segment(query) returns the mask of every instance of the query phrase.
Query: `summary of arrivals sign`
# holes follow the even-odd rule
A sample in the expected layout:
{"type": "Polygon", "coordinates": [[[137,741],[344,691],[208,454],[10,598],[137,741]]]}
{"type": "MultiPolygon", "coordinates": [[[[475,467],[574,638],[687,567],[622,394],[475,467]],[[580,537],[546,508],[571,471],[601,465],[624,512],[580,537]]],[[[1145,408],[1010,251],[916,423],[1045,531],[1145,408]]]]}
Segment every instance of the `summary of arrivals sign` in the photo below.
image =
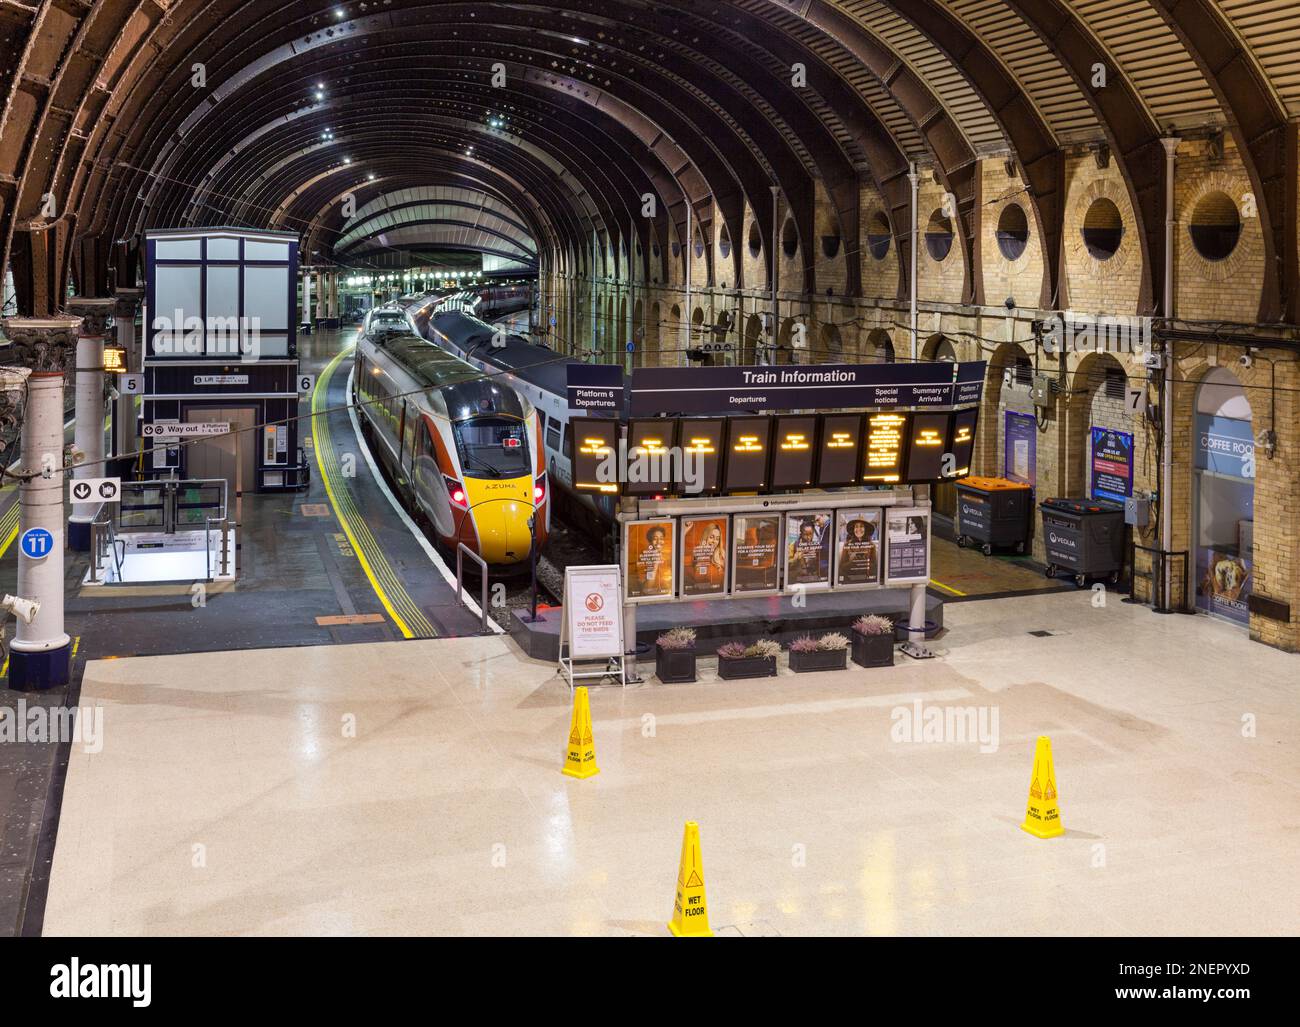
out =
{"type": "Polygon", "coordinates": [[[910,364],[753,366],[737,367],[643,368],[633,372],[630,386],[632,417],[660,414],[712,414],[819,409],[947,408],[979,404],[987,363],[981,362],[921,362],[910,364]]]}

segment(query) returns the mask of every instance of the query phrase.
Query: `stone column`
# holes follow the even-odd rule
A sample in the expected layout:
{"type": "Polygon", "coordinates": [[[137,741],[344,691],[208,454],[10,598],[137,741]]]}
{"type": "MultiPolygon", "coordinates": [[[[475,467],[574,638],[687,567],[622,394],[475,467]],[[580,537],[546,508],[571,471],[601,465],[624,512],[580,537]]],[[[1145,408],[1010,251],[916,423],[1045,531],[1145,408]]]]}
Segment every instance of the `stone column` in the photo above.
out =
{"type": "MultiPolygon", "coordinates": [[[[82,320],[76,351],[75,381],[74,478],[103,477],[106,473],[105,454],[104,345],[108,323],[116,309],[116,300],[109,298],[76,298],[68,301],[69,312],[82,320]]],[[[97,501],[73,504],[68,526],[68,543],[70,548],[82,552],[89,551],[91,542],[91,525],[102,505],[97,501]]]]}
{"type": "Polygon", "coordinates": [[[315,304],[315,320],[318,324],[327,317],[327,296],[326,277],[324,272],[318,270],[316,274],[315,291],[316,295],[315,304]]]}
{"type": "MultiPolygon", "coordinates": [[[[138,337],[135,328],[135,320],[143,298],[142,290],[136,289],[123,289],[117,291],[114,315],[117,344],[125,350],[127,371],[131,373],[143,373],[142,339],[138,337]]],[[[118,398],[115,402],[113,417],[113,455],[118,458],[133,456],[140,450],[136,422],[136,395],[128,391],[120,380],[117,384],[118,398]]]]}
{"type": "Polygon", "coordinates": [[[71,641],[64,628],[64,489],[63,394],[65,374],[77,345],[81,321],[78,317],[61,316],[48,318],[14,318],[3,321],[4,332],[11,339],[18,364],[32,370],[27,380],[27,401],[23,421],[20,466],[20,510],[17,594],[40,605],[30,624],[18,618],[15,638],[10,647],[9,687],[16,690],[44,690],[69,683],[71,641]]]}

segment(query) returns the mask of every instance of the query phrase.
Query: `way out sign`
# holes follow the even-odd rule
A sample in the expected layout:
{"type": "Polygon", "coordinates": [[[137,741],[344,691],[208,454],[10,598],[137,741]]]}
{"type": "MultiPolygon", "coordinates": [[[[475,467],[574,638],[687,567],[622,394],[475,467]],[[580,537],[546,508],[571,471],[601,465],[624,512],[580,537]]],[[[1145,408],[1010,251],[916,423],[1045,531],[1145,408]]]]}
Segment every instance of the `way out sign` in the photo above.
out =
{"type": "Polygon", "coordinates": [[[120,500],[121,488],[121,478],[86,478],[74,479],[68,487],[71,500],[78,503],[101,502],[116,502],[120,500]]]}
{"type": "Polygon", "coordinates": [[[23,532],[20,538],[20,547],[22,554],[31,559],[41,559],[48,556],[53,550],[54,541],[52,533],[46,529],[38,527],[32,527],[23,532]]]}
{"type": "Polygon", "coordinates": [[[226,435],[230,432],[229,422],[199,422],[187,423],[166,422],[162,423],[145,423],[142,427],[143,438],[191,438],[226,435]]]}

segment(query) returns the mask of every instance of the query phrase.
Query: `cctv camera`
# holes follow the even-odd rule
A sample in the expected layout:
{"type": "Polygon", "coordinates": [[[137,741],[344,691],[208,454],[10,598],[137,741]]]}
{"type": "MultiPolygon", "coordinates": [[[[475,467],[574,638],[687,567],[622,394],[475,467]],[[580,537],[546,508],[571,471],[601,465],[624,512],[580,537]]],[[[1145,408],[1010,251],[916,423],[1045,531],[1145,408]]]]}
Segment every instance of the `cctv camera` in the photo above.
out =
{"type": "Polygon", "coordinates": [[[1243,353],[1239,359],[1240,365],[1244,368],[1250,368],[1253,364],[1253,357],[1248,353],[1243,353]]]}
{"type": "Polygon", "coordinates": [[[0,608],[13,613],[15,617],[20,619],[29,625],[39,610],[41,605],[39,601],[6,594],[0,602],[0,608]]]}

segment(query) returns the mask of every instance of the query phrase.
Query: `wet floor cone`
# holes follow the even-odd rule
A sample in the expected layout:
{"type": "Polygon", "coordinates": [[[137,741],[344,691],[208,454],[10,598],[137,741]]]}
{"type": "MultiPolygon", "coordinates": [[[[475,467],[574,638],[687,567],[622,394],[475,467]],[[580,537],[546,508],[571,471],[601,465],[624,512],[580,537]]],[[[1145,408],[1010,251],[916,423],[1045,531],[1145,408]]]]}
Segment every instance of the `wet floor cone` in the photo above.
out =
{"type": "Polygon", "coordinates": [[[698,824],[689,821],[685,825],[676,890],[673,916],[667,926],[673,935],[679,937],[713,937],[708,922],[698,824]]]}
{"type": "Polygon", "coordinates": [[[600,772],[596,763],[588,690],[584,685],[574,688],[574,702],[571,725],[563,774],[580,779],[590,778],[600,772]]]}
{"type": "Polygon", "coordinates": [[[1058,795],[1050,740],[1049,736],[1038,736],[1035,752],[1032,777],[1025,819],[1021,826],[1023,830],[1038,838],[1050,838],[1065,834],[1058,805],[1058,795]]]}

